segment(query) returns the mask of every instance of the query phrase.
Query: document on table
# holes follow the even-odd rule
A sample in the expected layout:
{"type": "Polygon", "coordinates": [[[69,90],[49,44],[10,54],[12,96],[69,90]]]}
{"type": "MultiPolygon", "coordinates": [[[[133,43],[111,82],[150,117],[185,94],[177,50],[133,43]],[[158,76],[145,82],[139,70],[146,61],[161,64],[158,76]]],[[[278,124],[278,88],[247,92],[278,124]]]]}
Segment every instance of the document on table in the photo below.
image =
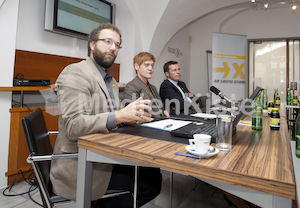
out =
{"type": "Polygon", "coordinates": [[[203,118],[209,119],[213,119],[217,117],[217,115],[215,114],[201,113],[197,113],[195,114],[191,114],[191,116],[203,118]]]}
{"type": "Polygon", "coordinates": [[[211,106],[210,111],[226,111],[230,112],[231,110],[231,108],[224,107],[218,106],[214,106],[216,107],[212,107],[211,106]]]}
{"type": "Polygon", "coordinates": [[[173,119],[163,119],[165,120],[161,120],[147,123],[141,124],[141,126],[152,128],[153,128],[166,131],[171,131],[177,129],[190,123],[192,123],[192,121],[177,120],[173,119]]]}

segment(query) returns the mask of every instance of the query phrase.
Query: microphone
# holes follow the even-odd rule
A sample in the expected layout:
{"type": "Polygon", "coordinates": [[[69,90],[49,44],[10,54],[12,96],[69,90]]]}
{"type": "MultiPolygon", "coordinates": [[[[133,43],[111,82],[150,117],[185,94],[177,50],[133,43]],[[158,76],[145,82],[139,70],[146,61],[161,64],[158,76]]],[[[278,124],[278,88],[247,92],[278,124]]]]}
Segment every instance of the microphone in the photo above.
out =
{"type": "Polygon", "coordinates": [[[215,94],[222,98],[223,99],[224,99],[228,102],[232,103],[234,101],[232,101],[227,97],[220,92],[220,90],[213,86],[211,86],[210,88],[210,92],[211,91],[215,94]]]}

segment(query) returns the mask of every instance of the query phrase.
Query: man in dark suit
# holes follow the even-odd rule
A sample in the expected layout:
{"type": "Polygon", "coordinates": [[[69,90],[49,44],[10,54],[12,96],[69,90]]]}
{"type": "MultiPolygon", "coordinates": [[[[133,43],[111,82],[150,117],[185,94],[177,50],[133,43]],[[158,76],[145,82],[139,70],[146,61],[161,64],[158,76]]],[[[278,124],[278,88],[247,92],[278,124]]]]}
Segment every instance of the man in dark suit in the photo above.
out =
{"type": "MultiPolygon", "coordinates": [[[[170,114],[173,115],[181,113],[185,113],[186,114],[190,112],[190,110],[194,110],[193,106],[192,105],[192,100],[195,96],[194,94],[189,91],[184,82],[180,81],[181,77],[180,67],[179,66],[178,62],[174,61],[170,61],[164,64],[164,72],[167,78],[162,83],[160,87],[160,96],[165,106],[165,109],[170,109],[170,114]]],[[[201,103],[200,106],[201,108],[201,103]]]]}

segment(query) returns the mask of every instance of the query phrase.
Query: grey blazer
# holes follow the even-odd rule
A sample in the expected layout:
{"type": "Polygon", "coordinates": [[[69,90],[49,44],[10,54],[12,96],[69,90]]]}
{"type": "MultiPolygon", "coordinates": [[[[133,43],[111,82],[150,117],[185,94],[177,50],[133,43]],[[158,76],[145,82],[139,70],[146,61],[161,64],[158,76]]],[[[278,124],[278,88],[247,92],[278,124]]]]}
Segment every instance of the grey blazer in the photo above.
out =
{"type": "Polygon", "coordinates": [[[163,104],[157,90],[155,86],[149,83],[150,88],[152,89],[152,94],[145,83],[137,76],[135,78],[126,85],[124,92],[124,98],[123,102],[125,103],[129,103],[137,99],[142,96],[144,99],[148,99],[152,101],[150,104],[152,108],[152,112],[149,113],[151,113],[153,117],[158,118],[162,116],[160,112],[164,110],[163,108],[163,104]]]}
{"type": "MultiPolygon", "coordinates": [[[[87,60],[67,66],[60,74],[56,82],[56,88],[59,101],[60,112],[59,119],[59,132],[54,149],[54,154],[71,153],[77,153],[78,149],[77,145],[78,137],[95,133],[109,133],[108,129],[106,128],[106,124],[109,112],[113,111],[112,101],[104,81],[99,71],[91,59],[87,58],[87,60]]],[[[52,161],[51,167],[50,178],[53,185],[53,189],[54,193],[68,199],[75,200],[76,196],[77,170],[78,159],[61,159],[52,161]]],[[[111,177],[112,165],[104,164],[94,163],[93,168],[92,195],[92,200],[100,199],[107,189],[111,177]]],[[[116,81],[113,78],[110,83],[115,99],[117,109],[120,109],[119,93],[119,89],[116,81]]]]}

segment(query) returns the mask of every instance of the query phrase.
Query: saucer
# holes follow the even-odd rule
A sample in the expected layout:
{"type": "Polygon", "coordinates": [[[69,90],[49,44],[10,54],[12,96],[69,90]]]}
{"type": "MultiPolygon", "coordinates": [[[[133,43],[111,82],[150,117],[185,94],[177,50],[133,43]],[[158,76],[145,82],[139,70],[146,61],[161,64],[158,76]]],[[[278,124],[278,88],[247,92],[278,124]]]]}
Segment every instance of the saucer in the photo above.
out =
{"type": "MultiPolygon", "coordinates": [[[[195,155],[199,156],[203,158],[208,158],[214,156],[219,153],[219,149],[217,148],[216,147],[214,152],[209,152],[205,154],[197,152],[196,149],[195,151],[191,145],[187,145],[185,148],[189,153],[195,155]]],[[[211,145],[210,148],[213,148],[211,145]]]]}

